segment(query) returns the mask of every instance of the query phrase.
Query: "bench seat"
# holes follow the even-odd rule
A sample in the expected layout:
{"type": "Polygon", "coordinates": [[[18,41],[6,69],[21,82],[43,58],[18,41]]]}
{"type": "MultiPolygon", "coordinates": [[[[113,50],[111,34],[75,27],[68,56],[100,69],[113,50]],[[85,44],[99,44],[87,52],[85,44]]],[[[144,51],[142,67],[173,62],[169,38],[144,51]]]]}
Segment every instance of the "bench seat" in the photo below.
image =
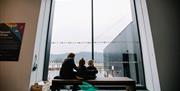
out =
{"type": "MultiPolygon", "coordinates": [[[[113,85],[122,86],[120,87],[125,87],[127,91],[136,91],[135,86],[135,81],[127,77],[113,77],[111,78],[105,77],[101,78],[97,78],[93,80],[84,80],[87,82],[93,85],[97,85],[95,86],[99,85],[104,86],[109,85],[107,86],[113,85]]],[[[51,87],[52,91],[57,91],[55,90],[60,89],[63,87],[61,86],[68,85],[82,85],[83,80],[73,79],[53,79],[52,81],[52,85],[51,87]]]]}

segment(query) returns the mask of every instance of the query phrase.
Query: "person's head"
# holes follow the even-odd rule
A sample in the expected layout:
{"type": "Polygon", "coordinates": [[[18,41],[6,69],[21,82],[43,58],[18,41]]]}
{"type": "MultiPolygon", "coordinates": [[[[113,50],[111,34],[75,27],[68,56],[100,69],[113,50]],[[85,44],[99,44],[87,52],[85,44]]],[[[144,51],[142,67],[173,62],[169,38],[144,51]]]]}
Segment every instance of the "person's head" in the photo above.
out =
{"type": "Polygon", "coordinates": [[[94,66],[94,60],[89,60],[88,63],[89,66],[94,66]]]}
{"type": "Polygon", "coordinates": [[[69,53],[67,57],[68,58],[74,58],[75,56],[75,54],[73,53],[69,53]]]}
{"type": "Polygon", "coordinates": [[[84,66],[85,65],[85,61],[82,57],[79,61],[79,66],[84,66]]]}

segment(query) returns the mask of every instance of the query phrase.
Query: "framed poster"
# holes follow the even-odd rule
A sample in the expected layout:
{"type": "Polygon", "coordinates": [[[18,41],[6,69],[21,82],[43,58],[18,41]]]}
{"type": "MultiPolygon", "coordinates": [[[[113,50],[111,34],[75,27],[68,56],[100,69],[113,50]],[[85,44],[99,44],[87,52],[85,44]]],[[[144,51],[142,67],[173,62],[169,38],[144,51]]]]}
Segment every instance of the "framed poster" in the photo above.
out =
{"type": "Polygon", "coordinates": [[[25,23],[0,23],[0,61],[18,61],[20,50],[21,48],[21,44],[23,36],[25,25],[25,23]]]}

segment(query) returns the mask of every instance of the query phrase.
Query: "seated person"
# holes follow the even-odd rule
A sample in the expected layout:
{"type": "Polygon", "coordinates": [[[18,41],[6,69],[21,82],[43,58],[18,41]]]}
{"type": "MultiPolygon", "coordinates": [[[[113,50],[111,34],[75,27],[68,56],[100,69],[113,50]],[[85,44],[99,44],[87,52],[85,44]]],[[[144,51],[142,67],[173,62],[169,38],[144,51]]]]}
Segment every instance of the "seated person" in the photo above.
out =
{"type": "Polygon", "coordinates": [[[82,59],[80,59],[78,69],[77,67],[77,71],[76,78],[79,79],[87,79],[87,69],[85,65],[85,61],[82,57],[82,59]]]}
{"type": "Polygon", "coordinates": [[[88,79],[95,79],[96,77],[96,73],[97,75],[98,71],[94,65],[94,60],[89,60],[88,63],[89,66],[87,68],[88,75],[88,79]]]}
{"type": "Polygon", "coordinates": [[[77,78],[75,77],[76,73],[74,70],[74,69],[77,70],[77,66],[76,66],[74,61],[75,55],[74,53],[70,53],[64,61],[60,70],[60,78],[66,79],[70,79],[77,78]]]}
{"type": "MultiPolygon", "coordinates": [[[[57,76],[53,78],[56,79],[76,79],[76,71],[75,73],[74,69],[77,70],[77,66],[76,66],[74,61],[75,55],[74,53],[69,53],[67,57],[62,64],[62,66],[60,70],[60,76],[57,76]]],[[[73,91],[77,91],[78,87],[77,85],[73,85],[72,90],[73,91]]],[[[61,89],[62,88],[64,88],[66,87],[62,85],[61,89]]]]}

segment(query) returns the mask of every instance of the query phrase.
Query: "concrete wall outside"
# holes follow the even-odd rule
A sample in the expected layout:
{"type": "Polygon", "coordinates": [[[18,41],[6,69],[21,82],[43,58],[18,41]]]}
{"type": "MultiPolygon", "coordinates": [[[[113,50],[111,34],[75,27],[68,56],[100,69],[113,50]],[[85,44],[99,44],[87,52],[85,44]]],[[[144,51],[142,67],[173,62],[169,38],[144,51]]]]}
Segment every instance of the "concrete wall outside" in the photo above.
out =
{"type": "Polygon", "coordinates": [[[150,20],[150,22],[152,33],[154,44],[155,51],[157,63],[159,76],[160,81],[161,91],[179,91],[180,87],[179,84],[179,80],[180,74],[179,76],[179,71],[180,65],[179,67],[180,59],[180,40],[179,36],[180,32],[179,33],[180,16],[178,6],[179,6],[177,2],[174,0],[147,0],[148,11],[150,20]]]}
{"type": "Polygon", "coordinates": [[[0,61],[0,90],[3,91],[28,91],[30,79],[31,67],[33,58],[33,54],[35,38],[37,27],[37,26],[39,11],[41,0],[0,0],[0,22],[11,23],[22,22],[26,23],[23,37],[19,59],[18,61],[0,61]]]}

